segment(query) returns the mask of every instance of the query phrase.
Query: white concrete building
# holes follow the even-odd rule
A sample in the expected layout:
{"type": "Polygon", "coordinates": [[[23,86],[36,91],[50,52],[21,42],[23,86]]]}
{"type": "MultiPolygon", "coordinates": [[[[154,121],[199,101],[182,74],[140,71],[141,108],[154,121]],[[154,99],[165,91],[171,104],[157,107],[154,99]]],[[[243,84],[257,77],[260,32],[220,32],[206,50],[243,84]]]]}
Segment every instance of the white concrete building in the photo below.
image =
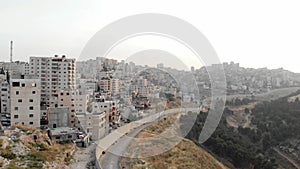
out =
{"type": "Polygon", "coordinates": [[[51,98],[56,97],[59,95],[59,91],[63,89],[74,89],[76,86],[76,76],[75,78],[76,70],[75,59],[68,59],[63,55],[62,57],[58,57],[56,54],[54,57],[30,57],[29,66],[29,75],[31,75],[35,76],[41,80],[41,102],[47,106],[49,106],[51,98]]]}
{"type": "Polygon", "coordinates": [[[88,134],[90,135],[93,140],[98,140],[102,138],[106,135],[108,134],[109,128],[108,118],[108,113],[105,112],[100,110],[96,104],[95,102],[94,102],[90,104],[91,109],[91,112],[85,111],[87,112],[81,113],[77,113],[76,115],[78,119],[79,123],[79,124],[84,131],[88,134]]]}
{"type": "Polygon", "coordinates": [[[114,78],[112,79],[111,80],[111,91],[112,95],[119,95],[120,93],[120,84],[119,79],[114,78]]]}
{"type": "Polygon", "coordinates": [[[11,79],[10,83],[11,87],[10,94],[10,99],[11,121],[11,125],[17,124],[21,124],[30,126],[35,127],[40,127],[40,91],[41,93],[40,86],[40,80],[38,79],[11,79]]]}

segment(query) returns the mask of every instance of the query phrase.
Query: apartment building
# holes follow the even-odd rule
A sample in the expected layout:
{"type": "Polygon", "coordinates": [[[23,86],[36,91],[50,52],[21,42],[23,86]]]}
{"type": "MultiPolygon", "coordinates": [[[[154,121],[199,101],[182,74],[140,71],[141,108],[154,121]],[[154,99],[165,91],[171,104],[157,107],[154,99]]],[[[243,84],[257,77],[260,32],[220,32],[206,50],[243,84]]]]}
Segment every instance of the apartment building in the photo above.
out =
{"type": "Polygon", "coordinates": [[[97,108],[94,110],[98,110],[98,109],[104,112],[108,113],[107,121],[111,123],[113,122],[117,122],[118,121],[120,117],[119,106],[117,101],[115,99],[114,101],[110,100],[104,100],[106,99],[102,96],[97,95],[95,98],[96,105],[95,103],[94,107],[97,108]]]}
{"type": "Polygon", "coordinates": [[[133,81],[131,86],[130,87],[130,92],[133,93],[135,94],[133,95],[138,95],[142,97],[149,97],[150,91],[150,84],[147,79],[145,79],[141,77],[137,79],[138,80],[133,81]]]}
{"type": "Polygon", "coordinates": [[[11,125],[17,124],[21,124],[30,126],[35,127],[40,127],[40,96],[41,92],[40,87],[40,80],[38,79],[11,79],[10,82],[11,87],[10,90],[10,99],[11,125]]]}
{"type": "Polygon", "coordinates": [[[93,140],[98,140],[102,138],[106,135],[108,134],[109,126],[109,124],[107,118],[108,113],[105,113],[107,112],[100,110],[96,102],[92,102],[90,105],[90,112],[87,111],[85,112],[78,113],[76,114],[80,125],[83,130],[89,135],[90,135],[93,140]]]}
{"type": "Polygon", "coordinates": [[[111,92],[111,86],[112,88],[111,84],[112,85],[111,83],[111,79],[108,77],[102,77],[99,82],[99,86],[101,91],[107,91],[111,92]]]}
{"type": "Polygon", "coordinates": [[[86,111],[88,102],[89,102],[90,98],[89,94],[81,91],[82,90],[76,89],[69,89],[65,90],[60,90],[60,91],[57,97],[51,99],[50,107],[60,108],[64,108],[65,107],[69,109],[68,126],[71,127],[77,127],[77,122],[76,113],[81,113],[86,111]]]}
{"type": "Polygon", "coordinates": [[[29,66],[29,75],[35,76],[41,80],[41,99],[42,105],[50,106],[50,100],[54,97],[58,97],[60,90],[65,89],[72,89],[76,88],[76,75],[75,77],[76,72],[75,67],[76,69],[75,59],[67,59],[64,55],[60,57],[57,54],[53,57],[30,57],[29,66]]]}
{"type": "Polygon", "coordinates": [[[104,92],[108,92],[112,95],[116,95],[120,94],[120,86],[119,88],[120,84],[119,79],[107,77],[103,77],[100,79],[99,86],[101,91],[104,92]]]}
{"type": "Polygon", "coordinates": [[[111,80],[111,91],[112,95],[119,95],[120,93],[120,86],[119,88],[120,84],[119,79],[114,78],[112,79],[111,80]]]}

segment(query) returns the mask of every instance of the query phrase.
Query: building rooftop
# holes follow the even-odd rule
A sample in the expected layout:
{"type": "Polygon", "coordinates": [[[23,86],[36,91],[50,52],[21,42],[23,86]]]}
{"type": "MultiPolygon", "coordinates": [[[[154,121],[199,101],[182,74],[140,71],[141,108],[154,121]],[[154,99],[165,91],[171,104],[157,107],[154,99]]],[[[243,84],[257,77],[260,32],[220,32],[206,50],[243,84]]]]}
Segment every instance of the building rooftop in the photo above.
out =
{"type": "Polygon", "coordinates": [[[69,134],[73,134],[80,133],[76,128],[66,127],[60,127],[58,128],[50,128],[51,135],[58,135],[69,134]]]}

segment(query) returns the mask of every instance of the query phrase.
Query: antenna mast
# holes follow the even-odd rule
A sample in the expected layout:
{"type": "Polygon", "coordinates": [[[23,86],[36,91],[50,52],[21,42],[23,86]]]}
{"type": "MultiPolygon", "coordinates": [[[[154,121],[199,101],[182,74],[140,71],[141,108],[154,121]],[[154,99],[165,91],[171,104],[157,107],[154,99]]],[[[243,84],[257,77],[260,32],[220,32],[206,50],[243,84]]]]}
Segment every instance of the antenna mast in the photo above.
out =
{"type": "Polygon", "coordinates": [[[13,54],[13,41],[10,41],[10,61],[12,64],[13,60],[12,61],[13,54]]]}

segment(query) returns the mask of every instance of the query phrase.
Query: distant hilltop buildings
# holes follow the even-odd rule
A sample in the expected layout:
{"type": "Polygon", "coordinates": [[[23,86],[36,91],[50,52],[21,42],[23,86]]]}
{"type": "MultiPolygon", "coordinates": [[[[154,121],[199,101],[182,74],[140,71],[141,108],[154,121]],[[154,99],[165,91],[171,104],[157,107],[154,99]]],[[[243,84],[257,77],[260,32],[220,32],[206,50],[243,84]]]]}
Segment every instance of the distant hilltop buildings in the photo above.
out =
{"type": "MultiPolygon", "coordinates": [[[[254,94],[262,92],[273,89],[289,87],[300,86],[300,74],[290,72],[281,68],[272,70],[271,69],[263,68],[257,69],[240,67],[238,63],[230,62],[232,63],[223,63],[223,67],[225,72],[227,85],[227,94],[254,94]]],[[[211,67],[213,70],[216,65],[212,65],[211,67]]]]}

